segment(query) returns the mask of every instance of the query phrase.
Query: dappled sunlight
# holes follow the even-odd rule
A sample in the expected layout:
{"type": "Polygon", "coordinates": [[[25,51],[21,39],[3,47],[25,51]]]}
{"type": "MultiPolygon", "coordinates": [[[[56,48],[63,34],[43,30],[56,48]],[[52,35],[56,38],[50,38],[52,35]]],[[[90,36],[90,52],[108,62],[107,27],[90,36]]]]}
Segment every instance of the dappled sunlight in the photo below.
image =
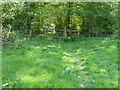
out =
{"type": "Polygon", "coordinates": [[[44,59],[40,58],[36,59],[35,65],[36,64],[41,63],[45,61],[44,59]]]}
{"type": "Polygon", "coordinates": [[[100,73],[103,73],[108,74],[108,71],[104,69],[100,69],[100,73]]]}
{"type": "Polygon", "coordinates": [[[37,46],[32,48],[34,48],[34,50],[42,50],[42,47],[41,46],[37,46]]]}
{"type": "Polygon", "coordinates": [[[32,83],[40,79],[36,78],[35,78],[31,76],[26,76],[28,75],[24,76],[20,76],[20,80],[21,78],[22,82],[26,83],[24,82],[32,82],[32,83]]]}
{"type": "Polygon", "coordinates": [[[89,56],[84,57],[80,58],[81,61],[84,61],[89,60],[89,56]]]}
{"type": "Polygon", "coordinates": [[[52,48],[55,48],[57,46],[53,45],[48,45],[42,48],[45,50],[50,49],[52,48]]]}
{"type": "Polygon", "coordinates": [[[42,75],[38,76],[40,75],[35,76],[25,75],[19,77],[21,81],[25,83],[26,82],[32,83],[37,82],[42,82],[46,79],[50,80],[51,79],[51,75],[49,74],[44,74],[42,75]]]}
{"type": "Polygon", "coordinates": [[[3,82],[5,86],[3,87],[9,87],[9,86],[13,87],[20,87],[22,86],[23,88],[28,87],[34,88],[37,87],[45,87],[56,88],[60,87],[64,88],[68,87],[76,87],[80,88],[80,87],[84,88],[97,86],[101,86],[105,83],[104,87],[107,87],[107,83],[110,87],[117,87],[118,84],[116,76],[118,68],[117,63],[117,55],[119,54],[115,53],[117,49],[116,43],[113,43],[109,41],[105,41],[105,43],[101,43],[102,39],[98,40],[94,39],[95,40],[90,40],[84,41],[80,40],[80,41],[66,43],[61,43],[57,42],[57,43],[50,41],[44,43],[44,39],[41,43],[43,44],[36,45],[29,49],[24,49],[20,51],[18,49],[12,50],[14,51],[12,52],[4,52],[4,74],[4,78],[3,82]],[[8,82],[12,82],[11,83],[7,86],[8,82]],[[8,67],[9,65],[9,68],[5,68],[8,67]],[[6,54],[7,57],[5,57],[6,54]],[[102,81],[106,80],[105,81],[105,82],[102,81]],[[10,54],[12,53],[13,55],[10,54]]]}
{"type": "Polygon", "coordinates": [[[95,65],[93,65],[89,68],[94,71],[97,71],[98,70],[98,66],[94,64],[95,65]]]}
{"type": "Polygon", "coordinates": [[[80,70],[84,70],[85,66],[80,66],[78,67],[80,70]]]}
{"type": "Polygon", "coordinates": [[[75,57],[64,56],[63,55],[62,60],[69,62],[75,62],[79,60],[75,57]]]}
{"type": "Polygon", "coordinates": [[[35,58],[37,55],[33,52],[30,51],[26,53],[26,56],[29,58],[35,58]]]}
{"type": "Polygon", "coordinates": [[[58,55],[60,53],[52,52],[48,52],[53,55],[58,55]]]}
{"type": "Polygon", "coordinates": [[[76,52],[76,54],[81,54],[83,52],[79,49],[77,49],[76,52]]]}
{"type": "Polygon", "coordinates": [[[112,52],[116,52],[117,54],[118,50],[118,47],[114,45],[110,46],[107,50],[107,51],[112,52]]]}
{"type": "Polygon", "coordinates": [[[116,49],[114,50],[118,49],[117,46],[114,45],[109,47],[112,49],[116,49]]]}
{"type": "Polygon", "coordinates": [[[71,54],[66,52],[64,52],[63,55],[70,56],[71,56],[71,54]]]}
{"type": "Polygon", "coordinates": [[[109,46],[111,47],[109,48],[116,49],[118,48],[114,45],[113,46],[109,46]]]}

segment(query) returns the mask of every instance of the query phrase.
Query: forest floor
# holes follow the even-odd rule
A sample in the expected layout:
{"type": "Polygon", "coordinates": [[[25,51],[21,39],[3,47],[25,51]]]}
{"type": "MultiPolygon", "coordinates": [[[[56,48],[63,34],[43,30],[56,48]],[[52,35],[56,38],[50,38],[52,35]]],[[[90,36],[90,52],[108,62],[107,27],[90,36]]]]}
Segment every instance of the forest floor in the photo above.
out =
{"type": "Polygon", "coordinates": [[[51,40],[36,38],[29,40],[25,43],[24,44],[26,47],[18,49],[12,48],[7,47],[3,48],[2,64],[3,76],[3,87],[16,88],[117,88],[118,86],[118,52],[117,39],[108,37],[98,37],[92,38],[88,37],[90,38],[81,38],[64,42],[60,42],[51,40]]]}

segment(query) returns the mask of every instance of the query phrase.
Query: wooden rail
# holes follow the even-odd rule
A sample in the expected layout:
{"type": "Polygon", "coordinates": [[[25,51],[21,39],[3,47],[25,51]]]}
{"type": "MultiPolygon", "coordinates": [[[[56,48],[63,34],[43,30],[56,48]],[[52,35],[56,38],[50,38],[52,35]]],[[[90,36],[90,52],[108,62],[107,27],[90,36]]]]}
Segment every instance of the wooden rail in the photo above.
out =
{"type": "MultiPolygon", "coordinates": [[[[80,30],[67,30],[67,32],[80,32],[80,30]]],[[[55,31],[64,31],[64,29],[55,29],[55,31]]]]}
{"type": "MultiPolygon", "coordinates": [[[[65,30],[68,32],[80,32],[80,30],[65,30]]],[[[46,32],[52,32],[54,30],[49,29],[45,29],[46,32]]],[[[63,33],[65,29],[55,29],[55,31],[63,31],[63,33]]]]}
{"type": "Polygon", "coordinates": [[[62,35],[62,36],[66,38],[67,36],[73,34],[77,34],[79,36],[81,30],[66,30],[66,28],[64,29],[45,29],[44,31],[47,36],[47,32],[55,32],[62,35]]]}

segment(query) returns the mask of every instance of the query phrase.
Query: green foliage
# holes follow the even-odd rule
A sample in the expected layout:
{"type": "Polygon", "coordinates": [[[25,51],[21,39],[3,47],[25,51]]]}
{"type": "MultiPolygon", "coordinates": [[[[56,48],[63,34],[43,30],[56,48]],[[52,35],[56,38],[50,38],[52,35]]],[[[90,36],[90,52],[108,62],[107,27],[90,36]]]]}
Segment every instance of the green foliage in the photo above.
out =
{"type": "Polygon", "coordinates": [[[8,88],[117,88],[118,86],[118,65],[117,67],[118,61],[118,49],[117,42],[118,37],[117,24],[117,16],[118,6],[117,8],[118,3],[108,2],[94,2],[90,3],[82,2],[26,2],[17,3],[13,2],[2,2],[3,35],[3,47],[3,54],[2,59],[3,57],[3,87],[8,88]],[[79,30],[81,35],[77,36],[75,34],[77,33],[72,33],[64,38],[66,36],[52,30],[55,29],[64,29],[69,30],[79,30]],[[104,37],[99,37],[106,35],[110,36],[104,37]],[[100,36],[96,38],[95,36],[100,36]]]}
{"type": "Polygon", "coordinates": [[[118,49],[117,42],[118,36],[117,25],[117,16],[118,6],[117,8],[118,3],[106,2],[93,2],[91,3],[81,2],[24,2],[18,3],[10,2],[2,2],[3,33],[3,45],[7,47],[3,47],[3,78],[2,76],[3,84],[3,88],[117,88],[118,86],[118,65],[117,67],[118,61],[118,49]],[[76,37],[75,33],[70,35],[70,36],[65,38],[60,34],[56,32],[53,33],[52,28],[55,29],[64,29],[66,26],[66,30],[80,30],[80,35],[76,37]],[[100,36],[109,35],[108,37],[101,37],[100,36]],[[54,38],[56,40],[50,40],[54,38]],[[89,37],[93,35],[94,37],[89,37]],[[95,36],[99,36],[100,37],[95,37],[95,36]],[[51,32],[48,31],[51,30],[51,32]]]}
{"type": "Polygon", "coordinates": [[[61,3],[51,2],[27,2],[17,3],[9,2],[6,2],[2,3],[3,10],[2,8],[3,16],[3,26],[4,28],[8,28],[8,25],[10,25],[12,30],[15,31],[20,31],[30,36],[36,35],[35,31],[36,32],[43,34],[45,28],[50,28],[49,26],[52,24],[54,24],[56,29],[64,29],[65,25],[68,31],[68,29],[72,29],[74,30],[76,29],[81,31],[82,33],[83,31],[86,36],[89,34],[91,36],[95,34],[99,36],[106,34],[115,32],[117,29],[117,14],[118,6],[117,8],[118,3],[102,2],[94,2],[90,3],[82,2],[59,2],[61,3]]]}
{"type": "Polygon", "coordinates": [[[10,44],[14,42],[16,38],[17,37],[15,33],[10,31],[11,30],[4,29],[3,32],[3,45],[10,44]]]}
{"type": "Polygon", "coordinates": [[[93,38],[89,37],[82,37],[71,42],[61,42],[49,40],[45,39],[41,37],[35,37],[30,39],[25,42],[26,47],[20,48],[22,49],[18,49],[7,47],[3,47],[3,54],[2,59],[3,57],[2,65],[3,73],[2,71],[3,88],[118,88],[118,52],[117,39],[113,38],[113,36],[109,36],[111,37],[97,37],[93,38]],[[28,49],[26,48],[31,47],[28,49]]]}
{"type": "Polygon", "coordinates": [[[24,47],[24,42],[26,41],[26,37],[25,37],[23,32],[20,33],[19,31],[10,31],[10,29],[4,29],[2,33],[3,34],[2,41],[3,46],[6,46],[14,48],[20,48],[24,47]]]}

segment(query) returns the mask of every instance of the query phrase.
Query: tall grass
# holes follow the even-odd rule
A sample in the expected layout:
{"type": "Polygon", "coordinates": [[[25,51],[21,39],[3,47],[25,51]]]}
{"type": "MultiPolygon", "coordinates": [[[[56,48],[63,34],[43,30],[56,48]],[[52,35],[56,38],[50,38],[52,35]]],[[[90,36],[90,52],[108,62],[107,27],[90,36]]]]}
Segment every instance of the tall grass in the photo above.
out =
{"type": "Polygon", "coordinates": [[[118,86],[118,51],[117,40],[109,37],[105,37],[87,38],[83,37],[78,39],[73,40],[69,40],[65,42],[61,42],[49,40],[42,38],[37,38],[31,39],[23,44],[26,46],[23,48],[18,48],[16,49],[7,47],[3,48],[3,57],[2,61],[3,69],[3,87],[12,88],[117,88],[118,86]]]}

